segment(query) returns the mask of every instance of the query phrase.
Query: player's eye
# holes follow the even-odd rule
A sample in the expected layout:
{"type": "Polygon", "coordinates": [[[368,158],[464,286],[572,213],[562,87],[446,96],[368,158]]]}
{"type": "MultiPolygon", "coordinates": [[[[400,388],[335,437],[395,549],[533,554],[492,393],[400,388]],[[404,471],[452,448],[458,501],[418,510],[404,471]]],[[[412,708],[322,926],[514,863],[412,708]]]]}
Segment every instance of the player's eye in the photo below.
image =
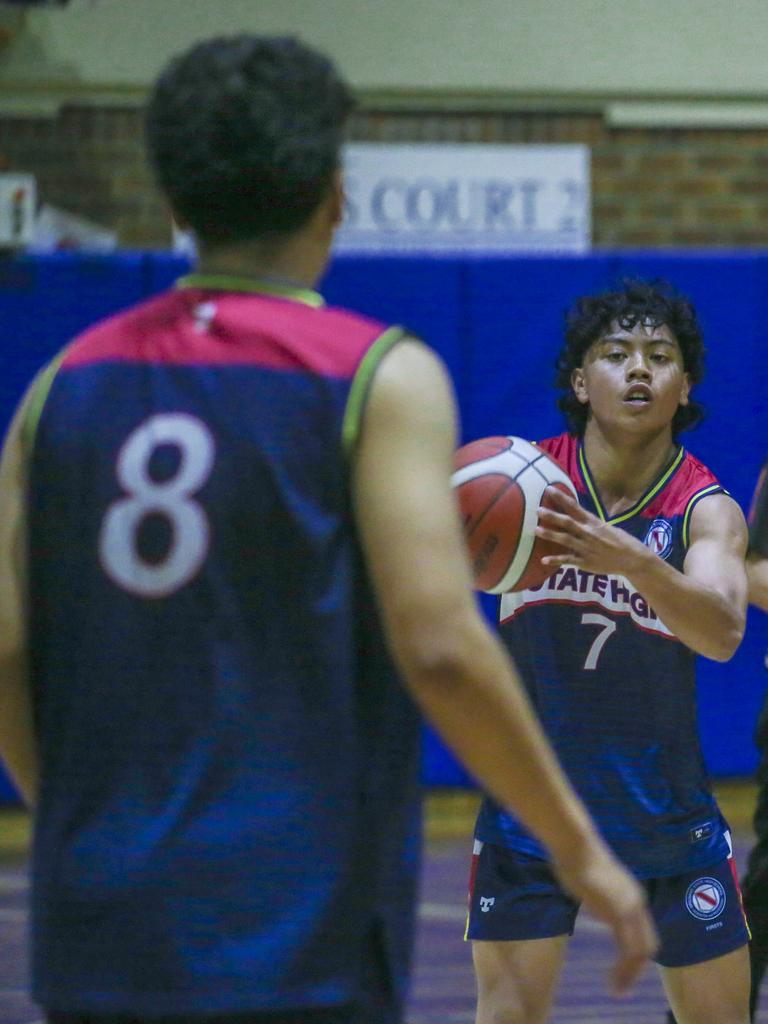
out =
{"type": "Polygon", "coordinates": [[[608,350],[605,354],[606,358],[610,361],[614,362],[618,362],[622,360],[625,356],[625,352],[619,348],[615,350],[608,350]]]}
{"type": "Polygon", "coordinates": [[[652,360],[657,363],[662,364],[666,363],[670,361],[669,356],[664,352],[654,352],[651,356],[652,360]]]}

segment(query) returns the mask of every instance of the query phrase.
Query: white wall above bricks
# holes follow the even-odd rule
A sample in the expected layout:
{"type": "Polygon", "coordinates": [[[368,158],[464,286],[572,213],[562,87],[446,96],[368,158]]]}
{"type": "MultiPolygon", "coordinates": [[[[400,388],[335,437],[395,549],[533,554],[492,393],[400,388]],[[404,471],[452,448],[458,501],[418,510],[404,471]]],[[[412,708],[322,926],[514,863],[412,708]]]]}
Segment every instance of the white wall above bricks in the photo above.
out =
{"type": "Polygon", "coordinates": [[[142,0],[72,0],[67,7],[29,10],[11,42],[0,53],[0,82],[67,83],[82,87],[144,89],[168,57],[202,36],[247,30],[271,33],[296,33],[334,56],[348,78],[363,93],[441,93],[455,96],[528,94],[594,97],[719,97],[758,100],[768,94],[768,3],[764,0],[602,0],[142,0]]]}

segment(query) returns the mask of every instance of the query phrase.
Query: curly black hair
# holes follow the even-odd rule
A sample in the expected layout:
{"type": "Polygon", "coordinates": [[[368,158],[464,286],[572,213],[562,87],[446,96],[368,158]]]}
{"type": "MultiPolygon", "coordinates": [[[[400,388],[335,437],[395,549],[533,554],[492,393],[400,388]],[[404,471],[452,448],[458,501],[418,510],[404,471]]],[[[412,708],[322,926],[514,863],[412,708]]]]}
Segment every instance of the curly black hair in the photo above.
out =
{"type": "Polygon", "coordinates": [[[147,106],[145,124],[148,153],[159,185],[176,213],[189,224],[204,247],[280,236],[294,232],[307,221],[327,193],[339,164],[345,124],[354,104],[352,94],[330,60],[291,37],[266,37],[243,34],[205,40],[170,62],[156,82],[147,106]]]}
{"type": "MultiPolygon", "coordinates": [[[[656,327],[666,325],[677,340],[682,353],[684,367],[692,387],[701,381],[704,373],[704,344],[696,312],[691,302],[675,291],[669,283],[659,280],[648,282],[638,279],[624,280],[621,290],[578,298],[566,315],[565,343],[556,361],[555,387],[562,392],[557,404],[567,420],[571,434],[583,435],[589,412],[588,406],[579,402],[571,388],[572,371],[581,366],[588,349],[615,323],[631,331],[638,322],[644,322],[656,327]]],[[[672,422],[673,435],[697,425],[704,416],[703,405],[690,400],[687,405],[679,407],[672,422]]]]}

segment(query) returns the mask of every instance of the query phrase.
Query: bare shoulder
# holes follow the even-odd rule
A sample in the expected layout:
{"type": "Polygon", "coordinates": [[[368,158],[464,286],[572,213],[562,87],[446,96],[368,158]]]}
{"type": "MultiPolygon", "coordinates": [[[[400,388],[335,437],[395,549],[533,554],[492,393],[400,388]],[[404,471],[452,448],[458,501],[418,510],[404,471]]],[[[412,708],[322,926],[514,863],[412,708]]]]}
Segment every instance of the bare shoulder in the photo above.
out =
{"type": "Polygon", "coordinates": [[[411,394],[417,390],[437,386],[450,386],[447,370],[441,358],[426,343],[413,336],[407,335],[383,357],[374,377],[374,386],[378,391],[399,394],[411,394]]]}
{"type": "Polygon", "coordinates": [[[414,337],[406,336],[387,353],[376,368],[369,388],[363,427],[363,439],[372,432],[368,429],[374,424],[377,432],[383,431],[388,436],[409,432],[448,428],[453,432],[455,428],[455,402],[451,378],[443,361],[428,345],[414,337]]]}
{"type": "Polygon", "coordinates": [[[747,528],[744,515],[739,505],[729,494],[718,493],[705,496],[698,501],[691,514],[690,531],[691,543],[703,538],[720,539],[745,553],[747,542],[747,528]]]}

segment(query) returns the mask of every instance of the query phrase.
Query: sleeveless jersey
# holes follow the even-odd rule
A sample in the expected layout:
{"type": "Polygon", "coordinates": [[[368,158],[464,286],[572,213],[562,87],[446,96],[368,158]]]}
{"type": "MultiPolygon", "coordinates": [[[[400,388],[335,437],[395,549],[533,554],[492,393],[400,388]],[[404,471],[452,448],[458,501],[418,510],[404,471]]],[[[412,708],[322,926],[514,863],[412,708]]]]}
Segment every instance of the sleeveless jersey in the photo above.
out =
{"type": "Polygon", "coordinates": [[[399,994],[407,971],[418,848],[418,716],[389,664],[353,524],[347,469],[371,372],[403,332],[322,304],[320,297],[193,275],[176,289],[100,324],[70,344],[41,396],[29,468],[30,652],[43,773],[33,863],[33,969],[36,998],[58,1010],[180,1015],[335,1006],[361,998],[362,949],[371,949],[387,987],[399,994]]]}
{"type": "MultiPolygon", "coordinates": [[[[640,877],[664,877],[718,861],[729,854],[718,811],[709,787],[698,738],[694,667],[696,655],[673,635],[638,591],[622,576],[597,575],[566,565],[537,588],[503,595],[500,602],[500,634],[517,664],[537,712],[565,770],[610,845],[640,877]]],[[[611,518],[603,508],[579,439],[565,434],[540,444],[569,473],[583,507],[640,540],[681,571],[689,542],[690,515],[700,499],[724,491],[712,474],[681,447],[660,477],[635,506],[611,518]]],[[[543,847],[491,799],[484,800],[477,824],[477,838],[543,857],[543,847]]]]}

